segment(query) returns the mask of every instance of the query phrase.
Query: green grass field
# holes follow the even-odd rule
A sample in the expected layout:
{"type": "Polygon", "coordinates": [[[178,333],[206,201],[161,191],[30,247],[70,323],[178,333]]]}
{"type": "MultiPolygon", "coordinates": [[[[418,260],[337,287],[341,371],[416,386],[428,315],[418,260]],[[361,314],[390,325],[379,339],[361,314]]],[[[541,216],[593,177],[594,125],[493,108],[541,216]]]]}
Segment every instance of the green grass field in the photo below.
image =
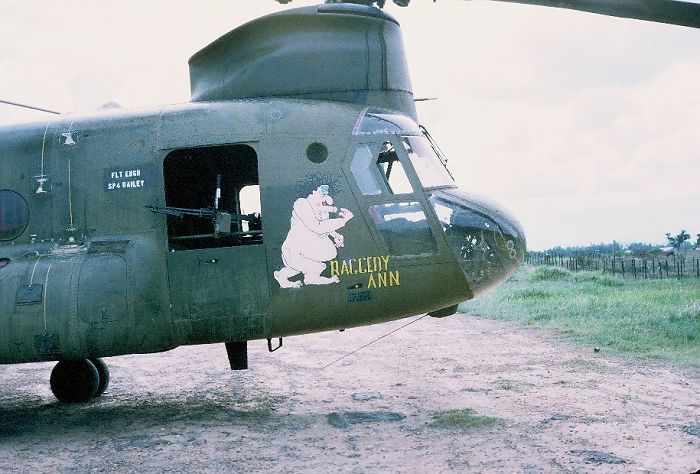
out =
{"type": "Polygon", "coordinates": [[[700,368],[700,280],[695,278],[652,280],[621,279],[596,272],[584,272],[572,273],[556,267],[537,267],[525,265],[513,278],[491,293],[460,305],[460,312],[485,317],[512,321],[523,325],[551,329],[573,342],[598,347],[605,351],[667,360],[700,368]]]}

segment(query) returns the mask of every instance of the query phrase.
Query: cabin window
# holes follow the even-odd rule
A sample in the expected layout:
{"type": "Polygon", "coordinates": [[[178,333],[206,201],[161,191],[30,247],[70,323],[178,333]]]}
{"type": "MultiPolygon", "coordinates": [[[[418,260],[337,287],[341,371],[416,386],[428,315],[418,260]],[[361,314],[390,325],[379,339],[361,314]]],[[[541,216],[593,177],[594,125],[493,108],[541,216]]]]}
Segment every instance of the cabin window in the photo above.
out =
{"type": "Polygon", "coordinates": [[[326,146],[322,143],[314,142],[308,146],[306,151],[307,157],[312,163],[319,164],[324,162],[328,157],[328,150],[326,146]]]}
{"type": "Polygon", "coordinates": [[[165,196],[166,207],[155,210],[167,215],[168,238],[171,250],[186,250],[261,244],[263,239],[257,154],[251,146],[239,144],[233,145],[184,149],[171,152],[164,160],[165,196]]]}
{"type": "Polygon", "coordinates": [[[259,216],[261,215],[260,192],[260,186],[256,184],[254,185],[249,185],[242,188],[239,193],[239,198],[241,213],[242,215],[251,216],[258,216],[258,218],[253,217],[253,218],[242,221],[242,229],[244,232],[262,230],[261,224],[259,216]]]}
{"type": "Polygon", "coordinates": [[[369,211],[386,244],[389,251],[393,256],[416,255],[429,255],[437,252],[437,245],[421,204],[417,202],[402,202],[371,205],[369,211]]]}
{"type": "Polygon", "coordinates": [[[9,190],[0,190],[0,241],[8,241],[16,239],[23,233],[27,226],[29,221],[29,209],[26,201],[19,193],[9,190]]]}

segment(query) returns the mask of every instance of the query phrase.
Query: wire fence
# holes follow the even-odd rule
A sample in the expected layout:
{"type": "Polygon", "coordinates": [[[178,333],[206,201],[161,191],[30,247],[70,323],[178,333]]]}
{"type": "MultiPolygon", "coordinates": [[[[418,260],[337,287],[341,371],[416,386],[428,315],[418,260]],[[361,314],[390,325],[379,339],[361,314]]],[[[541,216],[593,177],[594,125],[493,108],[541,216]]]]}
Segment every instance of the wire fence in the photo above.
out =
{"type": "Polygon", "coordinates": [[[565,268],[573,272],[584,271],[600,271],[604,273],[620,276],[624,278],[645,279],[682,278],[700,278],[700,257],[696,252],[692,253],[666,256],[641,256],[589,255],[578,255],[572,256],[554,255],[538,252],[528,252],[526,259],[528,264],[555,266],[565,268]]]}

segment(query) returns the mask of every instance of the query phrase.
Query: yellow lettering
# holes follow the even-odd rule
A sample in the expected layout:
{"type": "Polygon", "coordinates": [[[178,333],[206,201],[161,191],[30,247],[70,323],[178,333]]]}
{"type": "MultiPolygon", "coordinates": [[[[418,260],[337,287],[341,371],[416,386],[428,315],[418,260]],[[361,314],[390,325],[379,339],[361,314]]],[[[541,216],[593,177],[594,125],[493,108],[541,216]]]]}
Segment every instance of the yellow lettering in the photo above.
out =
{"type": "Polygon", "coordinates": [[[369,280],[367,286],[368,290],[370,288],[376,288],[377,286],[376,282],[372,273],[369,276],[369,280]]]}
{"type": "Polygon", "coordinates": [[[356,260],[355,258],[351,258],[350,260],[349,258],[349,273],[352,274],[356,274],[358,273],[356,269],[352,268],[354,267],[354,263],[356,260]]]}
{"type": "Polygon", "coordinates": [[[378,285],[380,287],[387,287],[387,272],[377,273],[378,285]]]}
{"type": "Polygon", "coordinates": [[[357,273],[365,273],[365,272],[362,265],[363,259],[359,258],[357,262],[358,262],[357,273]]]}
{"type": "Polygon", "coordinates": [[[381,256],[381,258],[384,264],[384,269],[387,270],[388,270],[389,260],[389,256],[381,256]]]}
{"type": "Polygon", "coordinates": [[[339,268],[339,264],[337,260],[331,260],[330,263],[331,276],[336,276],[340,275],[339,268]]]}
{"type": "Polygon", "coordinates": [[[344,259],[340,270],[340,274],[342,275],[346,274],[350,274],[350,270],[349,269],[346,261],[344,259]]]}
{"type": "Polygon", "coordinates": [[[373,264],[375,271],[385,271],[388,269],[387,268],[382,266],[382,259],[379,257],[374,256],[376,257],[372,257],[373,264]]]}
{"type": "Polygon", "coordinates": [[[366,270],[369,274],[377,270],[372,267],[372,258],[370,257],[365,257],[364,259],[366,262],[366,270]]]}
{"type": "Polygon", "coordinates": [[[397,270],[398,271],[393,271],[389,272],[389,286],[394,286],[394,282],[396,286],[400,286],[399,277],[399,271],[397,270]]]}

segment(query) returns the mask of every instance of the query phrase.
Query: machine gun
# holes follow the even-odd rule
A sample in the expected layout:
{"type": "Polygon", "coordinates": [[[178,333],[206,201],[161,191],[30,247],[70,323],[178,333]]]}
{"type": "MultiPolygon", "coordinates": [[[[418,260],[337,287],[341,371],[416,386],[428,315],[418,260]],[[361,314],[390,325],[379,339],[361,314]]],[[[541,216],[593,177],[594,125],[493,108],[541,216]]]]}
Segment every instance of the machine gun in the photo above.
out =
{"type": "MultiPolygon", "coordinates": [[[[154,213],[168,215],[180,218],[187,216],[191,216],[209,219],[214,223],[214,231],[213,236],[218,237],[230,235],[249,235],[256,234],[261,232],[261,217],[259,213],[243,214],[233,214],[214,209],[204,208],[197,209],[191,208],[184,208],[157,206],[144,206],[154,213]],[[243,230],[239,232],[232,232],[232,222],[235,218],[238,228],[243,230]],[[248,229],[243,229],[243,222],[248,224],[248,229]]],[[[191,236],[200,238],[205,236],[191,236]]]]}

